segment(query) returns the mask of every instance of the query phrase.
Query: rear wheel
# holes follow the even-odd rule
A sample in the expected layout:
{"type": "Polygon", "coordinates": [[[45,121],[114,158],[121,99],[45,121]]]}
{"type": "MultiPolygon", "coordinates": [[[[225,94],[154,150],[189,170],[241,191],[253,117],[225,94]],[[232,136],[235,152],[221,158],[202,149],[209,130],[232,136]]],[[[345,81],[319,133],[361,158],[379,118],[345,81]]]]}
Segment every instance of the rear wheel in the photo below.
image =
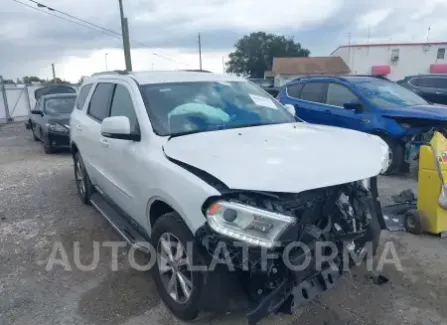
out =
{"type": "Polygon", "coordinates": [[[78,151],[74,156],[74,170],[76,185],[79,197],[84,204],[90,204],[90,197],[93,191],[93,187],[91,183],[86,170],[81,156],[78,151]]]}
{"type": "Polygon", "coordinates": [[[156,248],[157,254],[156,263],[151,271],[158,290],[163,301],[176,317],[185,321],[190,321],[196,318],[199,312],[199,299],[203,284],[203,273],[199,271],[194,270],[192,266],[202,265],[203,258],[199,251],[193,235],[187,226],[176,212],[171,212],[164,215],[157,220],[153,228],[151,236],[151,244],[156,248]]]}

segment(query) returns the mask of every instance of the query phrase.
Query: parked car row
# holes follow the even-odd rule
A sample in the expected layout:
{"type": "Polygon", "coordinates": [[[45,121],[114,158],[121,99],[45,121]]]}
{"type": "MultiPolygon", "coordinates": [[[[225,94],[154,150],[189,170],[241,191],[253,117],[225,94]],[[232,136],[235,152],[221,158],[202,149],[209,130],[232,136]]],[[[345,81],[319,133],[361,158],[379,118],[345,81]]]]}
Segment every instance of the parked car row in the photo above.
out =
{"type": "MultiPolygon", "coordinates": [[[[409,158],[408,151],[412,149],[412,145],[420,145],[419,138],[427,132],[432,132],[433,128],[443,130],[447,124],[447,108],[441,105],[432,104],[415,93],[395,83],[384,78],[368,76],[310,76],[297,79],[287,84],[281,91],[278,98],[281,103],[292,106],[297,116],[311,123],[329,125],[356,130],[379,136],[390,146],[390,165],[384,174],[393,174],[408,169],[409,158]]],[[[345,146],[341,142],[338,146],[345,146]]]]}

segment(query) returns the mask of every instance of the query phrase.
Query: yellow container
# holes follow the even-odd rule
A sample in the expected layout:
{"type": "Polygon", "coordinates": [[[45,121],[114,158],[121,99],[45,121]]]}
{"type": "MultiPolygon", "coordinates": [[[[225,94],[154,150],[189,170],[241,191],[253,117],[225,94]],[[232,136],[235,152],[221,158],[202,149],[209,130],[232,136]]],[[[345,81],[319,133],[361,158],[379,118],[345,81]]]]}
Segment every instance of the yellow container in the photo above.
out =
{"type": "Polygon", "coordinates": [[[422,216],[422,223],[425,231],[435,234],[440,234],[447,231],[447,209],[444,209],[438,202],[442,189],[442,182],[440,176],[442,175],[444,182],[447,180],[447,140],[440,132],[435,132],[430,144],[421,146],[419,159],[418,182],[418,197],[417,206],[418,210],[422,216]]]}

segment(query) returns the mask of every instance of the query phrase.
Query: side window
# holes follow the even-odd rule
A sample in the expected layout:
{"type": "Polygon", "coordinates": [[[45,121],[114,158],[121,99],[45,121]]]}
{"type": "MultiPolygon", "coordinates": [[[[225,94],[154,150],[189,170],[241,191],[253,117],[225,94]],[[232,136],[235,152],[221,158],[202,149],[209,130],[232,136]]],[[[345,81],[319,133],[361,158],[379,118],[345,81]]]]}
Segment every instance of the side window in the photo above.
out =
{"type": "Polygon", "coordinates": [[[441,60],[445,59],[445,53],[446,49],[444,48],[438,48],[437,53],[437,59],[443,59],[441,60]]]}
{"type": "Polygon", "coordinates": [[[131,130],[134,132],[138,130],[138,123],[135,111],[133,104],[132,99],[128,90],[123,86],[118,84],[115,89],[112,101],[111,107],[110,116],[125,116],[129,118],[131,130]]]}
{"type": "Polygon", "coordinates": [[[421,78],[413,78],[409,80],[408,83],[414,86],[421,86],[421,78]]]}
{"type": "Polygon", "coordinates": [[[286,87],[286,89],[288,97],[296,98],[300,98],[301,93],[303,86],[303,85],[299,83],[300,84],[294,84],[286,87]]]}
{"type": "Polygon", "coordinates": [[[314,102],[324,103],[325,97],[326,87],[326,83],[316,82],[305,83],[301,92],[301,99],[314,102]]]}
{"type": "Polygon", "coordinates": [[[85,84],[81,89],[78,95],[75,103],[75,107],[78,109],[82,110],[85,103],[87,97],[91,89],[93,84],[85,84]]]}
{"type": "Polygon", "coordinates": [[[447,79],[442,78],[430,77],[429,78],[425,78],[421,79],[419,84],[421,87],[434,88],[447,88],[445,84],[447,79]]]}
{"type": "Polygon", "coordinates": [[[90,101],[88,110],[88,114],[98,121],[102,121],[106,117],[108,116],[108,111],[110,102],[110,98],[113,90],[114,85],[110,83],[98,83],[95,89],[90,101]]]}
{"type": "Polygon", "coordinates": [[[333,83],[330,83],[328,86],[327,98],[326,103],[330,105],[336,106],[343,107],[344,103],[351,101],[359,101],[358,97],[349,89],[345,86],[333,83]]]}

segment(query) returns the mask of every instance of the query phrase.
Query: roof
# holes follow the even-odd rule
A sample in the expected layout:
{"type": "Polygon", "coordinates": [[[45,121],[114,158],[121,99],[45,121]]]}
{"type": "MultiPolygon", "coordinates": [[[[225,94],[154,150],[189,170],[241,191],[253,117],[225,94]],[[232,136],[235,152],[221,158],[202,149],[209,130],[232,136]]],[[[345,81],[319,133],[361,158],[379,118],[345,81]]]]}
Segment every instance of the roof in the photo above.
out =
{"type": "Polygon", "coordinates": [[[286,58],[274,58],[273,61],[272,71],[276,74],[305,75],[310,74],[346,74],[351,71],[341,57],[288,57],[286,58]]]}
{"type": "Polygon", "coordinates": [[[75,97],[78,95],[75,93],[58,93],[56,94],[50,94],[41,96],[41,98],[47,99],[54,98],[75,97]]]}
{"type": "Polygon", "coordinates": [[[338,50],[342,48],[365,47],[386,47],[407,46],[427,46],[442,45],[446,45],[447,47],[447,42],[434,42],[428,43],[430,42],[426,42],[424,43],[386,43],[366,44],[360,44],[342,45],[336,48],[331,54],[335,53],[338,50]]]}
{"type": "Polygon", "coordinates": [[[199,72],[191,71],[146,71],[122,73],[115,73],[112,71],[109,73],[102,73],[95,75],[87,80],[96,79],[105,79],[116,78],[118,79],[130,77],[136,80],[140,84],[168,83],[179,82],[189,82],[212,81],[244,81],[245,79],[231,75],[211,73],[204,73],[204,71],[199,72]]]}

